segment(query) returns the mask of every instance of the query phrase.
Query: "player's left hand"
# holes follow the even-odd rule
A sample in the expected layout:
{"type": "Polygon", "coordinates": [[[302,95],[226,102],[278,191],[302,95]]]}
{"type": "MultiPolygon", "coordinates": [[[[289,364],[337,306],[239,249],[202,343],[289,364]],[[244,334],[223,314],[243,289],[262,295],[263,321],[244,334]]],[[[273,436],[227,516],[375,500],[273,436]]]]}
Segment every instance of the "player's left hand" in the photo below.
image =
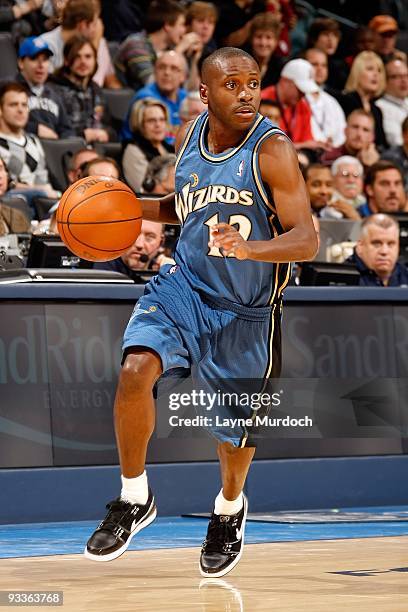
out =
{"type": "Polygon", "coordinates": [[[211,237],[209,244],[210,247],[214,246],[222,250],[223,256],[232,255],[238,259],[243,260],[248,259],[250,255],[250,247],[248,243],[234,227],[226,223],[220,223],[211,227],[210,235],[211,237]]]}

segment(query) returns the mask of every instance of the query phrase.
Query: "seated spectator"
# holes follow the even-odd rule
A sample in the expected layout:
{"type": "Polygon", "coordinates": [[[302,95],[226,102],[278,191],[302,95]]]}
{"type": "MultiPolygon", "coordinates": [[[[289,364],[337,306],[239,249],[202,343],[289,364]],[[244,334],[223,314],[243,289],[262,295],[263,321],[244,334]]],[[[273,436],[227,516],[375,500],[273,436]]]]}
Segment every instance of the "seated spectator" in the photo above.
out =
{"type": "Polygon", "coordinates": [[[366,217],[376,213],[395,213],[404,210],[406,202],[406,196],[403,185],[403,177],[401,171],[398,166],[389,161],[381,160],[369,168],[366,177],[365,184],[368,202],[360,206],[357,210],[362,217],[366,217]]]}
{"type": "Polygon", "coordinates": [[[118,164],[113,158],[107,157],[96,157],[84,163],[86,164],[82,166],[81,178],[89,176],[101,176],[108,177],[116,179],[120,179],[121,172],[120,168],[118,164]]]}
{"type": "Polygon", "coordinates": [[[108,142],[110,137],[114,138],[114,132],[108,125],[108,120],[103,122],[106,113],[105,102],[101,88],[91,79],[96,70],[96,52],[94,47],[88,39],[80,35],[75,35],[69,39],[64,48],[65,65],[49,79],[57,88],[61,96],[63,97],[72,128],[75,134],[82,137],[88,142],[108,142]]]}
{"type": "Polygon", "coordinates": [[[73,154],[70,160],[68,167],[67,175],[68,181],[70,185],[80,179],[82,175],[83,169],[86,163],[98,157],[98,153],[94,149],[90,148],[85,148],[79,150],[73,154]]]}
{"type": "Polygon", "coordinates": [[[278,82],[280,73],[283,65],[283,57],[275,55],[278,44],[280,31],[282,27],[281,23],[276,16],[271,13],[260,13],[251,20],[248,41],[244,48],[249,53],[255,58],[260,68],[261,76],[261,86],[263,89],[278,82]]]}
{"type": "Polygon", "coordinates": [[[364,180],[364,169],[362,164],[356,157],[350,156],[343,156],[336,159],[331,168],[334,190],[332,198],[332,203],[341,200],[351,205],[356,208],[367,201],[363,194],[364,180]]]}
{"type": "Polygon", "coordinates": [[[342,91],[348,75],[348,69],[347,65],[342,58],[335,57],[341,36],[341,30],[338,22],[333,19],[327,18],[317,18],[312,23],[309,29],[307,43],[307,49],[312,48],[316,48],[324,52],[328,58],[328,72],[327,87],[331,90],[342,91]]]}
{"type": "Polygon", "coordinates": [[[365,51],[357,56],[354,61],[348,78],[345,87],[345,93],[336,96],[347,117],[352,111],[361,108],[373,114],[375,126],[375,142],[378,148],[386,148],[388,145],[383,126],[383,116],[381,110],[375,103],[376,98],[384,91],[385,85],[385,71],[384,66],[379,56],[373,52],[365,51]]]}
{"type": "Polygon", "coordinates": [[[385,214],[375,214],[364,219],[361,228],[361,233],[354,254],[345,262],[355,264],[360,274],[360,286],[408,286],[408,271],[406,267],[398,262],[399,252],[399,226],[396,220],[385,214]]]}
{"type": "Polygon", "coordinates": [[[310,62],[314,69],[314,77],[316,82],[319,87],[318,91],[306,95],[312,114],[312,118],[311,122],[313,138],[317,141],[321,141],[326,142],[329,146],[338,147],[344,143],[345,137],[344,131],[346,126],[346,122],[344,113],[341,107],[335,98],[325,91],[323,87],[327,80],[328,72],[327,55],[321,50],[312,48],[305,51],[305,59],[310,62]]]}
{"type": "Polygon", "coordinates": [[[174,144],[175,134],[181,122],[179,114],[180,106],[188,92],[182,87],[187,75],[187,62],[183,55],[175,51],[165,51],[160,54],[156,61],[154,68],[154,81],[141,89],[135,94],[130,103],[128,114],[124,122],[121,135],[123,141],[129,140],[132,136],[129,121],[130,110],[132,109],[135,102],[144,98],[153,98],[165,104],[168,110],[169,119],[167,139],[168,144],[174,144]]]}
{"type": "Polygon", "coordinates": [[[326,144],[313,139],[311,124],[311,111],[307,102],[304,98],[305,94],[313,93],[319,90],[318,86],[314,80],[314,71],[310,63],[303,59],[290,60],[284,67],[278,83],[262,90],[261,99],[267,99],[276,100],[279,106],[282,117],[280,128],[288,134],[297,149],[302,148],[317,149],[326,148],[326,144]]]}
{"type": "Polygon", "coordinates": [[[266,99],[262,99],[260,104],[259,111],[262,115],[268,118],[277,125],[281,125],[280,124],[282,120],[282,116],[281,109],[278,102],[275,100],[266,99]]]}
{"type": "Polygon", "coordinates": [[[374,118],[371,113],[361,108],[351,112],[346,121],[345,138],[344,144],[340,147],[332,149],[323,153],[321,157],[321,162],[330,165],[340,156],[349,155],[357,157],[364,167],[365,171],[373,164],[379,160],[380,156],[378,151],[374,143],[374,118]]]}
{"type": "Polygon", "coordinates": [[[182,5],[175,0],[155,0],[150,4],[144,24],[144,30],[136,33],[131,33],[121,44],[115,58],[116,73],[123,85],[138,90],[154,80],[154,65],[159,53],[177,46],[181,41],[185,33],[185,11],[182,5]]]}
{"type": "Polygon", "coordinates": [[[99,0],[68,0],[63,7],[62,12],[61,25],[54,29],[41,35],[41,41],[46,42],[53,54],[49,66],[50,74],[61,68],[64,64],[64,45],[73,35],[81,35],[89,40],[93,40],[97,36],[99,25],[99,21],[100,5],[99,0]]]}
{"type": "Polygon", "coordinates": [[[69,137],[73,134],[63,100],[56,88],[47,82],[49,71],[49,59],[52,53],[47,44],[36,38],[32,37],[24,40],[20,46],[18,63],[20,71],[16,77],[16,81],[24,84],[29,92],[29,120],[26,130],[42,138],[55,139],[69,137]]]}
{"type": "Polygon", "coordinates": [[[186,14],[186,24],[187,32],[193,32],[197,34],[202,44],[202,52],[205,56],[216,50],[217,46],[213,37],[218,17],[218,12],[216,6],[211,2],[205,2],[198,0],[199,1],[194,1],[188,6],[186,14]]]}
{"type": "Polygon", "coordinates": [[[375,50],[384,62],[386,62],[393,58],[398,58],[406,62],[406,54],[396,49],[396,43],[399,29],[397,21],[389,15],[381,14],[372,18],[369,22],[367,26],[377,34],[375,50]]]}
{"type": "Polygon", "coordinates": [[[180,106],[179,114],[181,125],[193,120],[200,114],[207,109],[207,105],[202,102],[200,95],[198,91],[190,91],[184,99],[180,106]]]}
{"type": "Polygon", "coordinates": [[[312,164],[303,170],[304,177],[311,204],[313,214],[320,218],[342,219],[343,218],[358,220],[360,216],[353,206],[342,200],[332,201],[333,191],[333,179],[329,168],[320,164],[312,164]]]}
{"type": "Polygon", "coordinates": [[[28,103],[28,94],[26,88],[20,83],[11,82],[3,84],[0,88],[0,155],[5,162],[9,171],[10,177],[15,182],[15,188],[9,194],[23,194],[32,207],[32,198],[36,196],[55,197],[59,195],[50,185],[44,150],[37,136],[26,132],[29,114],[28,103]]]}
{"type": "Polygon", "coordinates": [[[13,207],[7,206],[7,194],[11,186],[11,181],[9,177],[8,170],[4,161],[0,156],[0,237],[13,233],[26,233],[30,232],[30,221],[23,212],[13,207]]]}
{"type": "Polygon", "coordinates": [[[408,115],[402,123],[401,131],[402,133],[402,144],[394,146],[389,149],[382,154],[381,158],[392,162],[397,165],[400,169],[403,175],[404,179],[404,186],[406,191],[408,192],[408,115]]]}
{"type": "Polygon", "coordinates": [[[167,108],[163,103],[151,98],[145,98],[136,102],[132,109],[130,119],[130,124],[132,132],[132,139],[125,146],[122,164],[125,178],[127,182],[132,188],[136,192],[140,191],[144,180],[148,164],[154,157],[174,151],[174,147],[166,143],[165,139],[167,131],[167,108]]]}
{"type": "Polygon", "coordinates": [[[374,103],[381,109],[383,116],[383,125],[387,141],[390,146],[401,145],[402,143],[401,124],[408,115],[408,68],[407,64],[399,59],[392,59],[385,64],[386,82],[385,94],[374,103]]]}
{"type": "Polygon", "coordinates": [[[143,182],[143,192],[145,193],[163,195],[171,193],[175,191],[175,170],[176,156],[173,154],[166,154],[153,158],[149,163],[147,169],[145,178],[143,182]]]}
{"type": "Polygon", "coordinates": [[[158,260],[163,251],[164,233],[164,226],[160,223],[151,221],[143,220],[142,224],[141,233],[133,245],[120,257],[111,261],[101,262],[97,262],[93,265],[94,269],[114,271],[119,272],[126,275],[132,279],[140,282],[140,272],[146,270],[158,270],[160,266],[158,260]]]}
{"type": "Polygon", "coordinates": [[[60,69],[64,64],[64,45],[73,35],[82,35],[91,41],[97,51],[97,69],[92,79],[101,87],[116,88],[121,86],[116,76],[106,39],[103,36],[103,24],[100,18],[100,0],[68,0],[62,10],[61,25],[41,35],[41,40],[47,42],[53,54],[50,64],[50,72],[60,69]]]}

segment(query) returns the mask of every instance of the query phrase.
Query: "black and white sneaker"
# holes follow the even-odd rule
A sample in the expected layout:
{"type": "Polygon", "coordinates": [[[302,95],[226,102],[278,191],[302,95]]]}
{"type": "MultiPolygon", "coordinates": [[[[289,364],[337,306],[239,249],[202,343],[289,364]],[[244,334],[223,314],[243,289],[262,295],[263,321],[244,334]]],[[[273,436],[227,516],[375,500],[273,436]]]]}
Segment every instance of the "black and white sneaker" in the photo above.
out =
{"type": "Polygon", "coordinates": [[[149,488],[149,495],[147,503],[143,505],[134,504],[124,501],[119,498],[107,504],[108,513],[88,541],[83,554],[89,559],[96,561],[107,562],[115,559],[124,553],[128,547],[134,535],[142,529],[152,523],[157,514],[157,510],[152,492],[149,488]]]}
{"type": "Polygon", "coordinates": [[[237,564],[242,556],[244,540],[244,534],[248,505],[247,497],[243,494],[243,507],[236,515],[222,515],[212,514],[208,528],[207,536],[202,546],[200,561],[200,572],[202,576],[211,577],[220,577],[230,572],[237,564]]]}

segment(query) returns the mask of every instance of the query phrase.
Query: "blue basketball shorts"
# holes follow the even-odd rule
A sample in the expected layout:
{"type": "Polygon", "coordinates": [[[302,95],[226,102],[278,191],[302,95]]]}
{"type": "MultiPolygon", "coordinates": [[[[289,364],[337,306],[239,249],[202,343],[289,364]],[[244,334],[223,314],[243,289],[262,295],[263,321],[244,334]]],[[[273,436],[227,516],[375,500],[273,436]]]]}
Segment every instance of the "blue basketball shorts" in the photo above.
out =
{"type": "MultiPolygon", "coordinates": [[[[144,347],[155,351],[161,359],[163,372],[168,376],[182,368],[190,371],[193,384],[215,396],[218,391],[229,393],[241,393],[253,387],[247,381],[255,381],[253,389],[264,388],[266,379],[279,377],[281,364],[280,305],[260,308],[250,308],[222,299],[214,299],[193,289],[178,266],[164,266],[160,271],[146,286],[144,294],[137,303],[131,316],[124,334],[123,353],[132,347],[144,347]]],[[[247,424],[233,422],[254,418],[254,412],[250,405],[225,406],[214,400],[212,422],[207,428],[219,441],[231,443],[235,446],[256,446],[255,437],[247,424]]]]}

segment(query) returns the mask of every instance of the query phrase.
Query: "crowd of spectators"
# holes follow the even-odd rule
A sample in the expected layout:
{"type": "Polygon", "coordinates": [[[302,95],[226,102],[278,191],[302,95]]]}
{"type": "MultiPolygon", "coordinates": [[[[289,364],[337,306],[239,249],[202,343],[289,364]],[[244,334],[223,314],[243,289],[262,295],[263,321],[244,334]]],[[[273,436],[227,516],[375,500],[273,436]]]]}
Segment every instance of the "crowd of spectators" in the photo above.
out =
{"type": "MultiPolygon", "coordinates": [[[[407,214],[408,164],[408,11],[399,1],[375,2],[356,12],[356,24],[350,22],[350,2],[329,2],[333,18],[320,15],[318,2],[296,4],[296,0],[140,0],[117,0],[114,10],[109,0],[2,0],[0,8],[0,29],[11,32],[18,58],[17,74],[0,85],[0,188],[0,199],[0,234],[33,230],[51,232],[53,211],[60,194],[50,175],[43,141],[82,137],[84,146],[74,155],[65,169],[68,183],[90,171],[83,166],[101,158],[100,168],[107,161],[117,165],[117,174],[137,192],[149,190],[156,164],[162,178],[153,187],[156,193],[159,184],[165,193],[174,181],[174,139],[180,125],[196,117],[205,107],[198,94],[201,60],[221,45],[239,46],[251,53],[260,66],[262,95],[260,112],[279,125],[294,143],[310,197],[312,214],[319,220],[361,220],[376,214],[407,214]],[[108,90],[122,91],[130,101],[120,130],[112,119],[108,90]],[[52,199],[48,223],[38,225],[36,197],[52,199]],[[23,220],[21,210],[7,206],[7,198],[24,198],[30,218],[23,220]],[[103,153],[102,146],[116,145],[103,153]]],[[[396,229],[383,220],[378,224],[364,226],[363,237],[377,230],[396,229]]]]}

